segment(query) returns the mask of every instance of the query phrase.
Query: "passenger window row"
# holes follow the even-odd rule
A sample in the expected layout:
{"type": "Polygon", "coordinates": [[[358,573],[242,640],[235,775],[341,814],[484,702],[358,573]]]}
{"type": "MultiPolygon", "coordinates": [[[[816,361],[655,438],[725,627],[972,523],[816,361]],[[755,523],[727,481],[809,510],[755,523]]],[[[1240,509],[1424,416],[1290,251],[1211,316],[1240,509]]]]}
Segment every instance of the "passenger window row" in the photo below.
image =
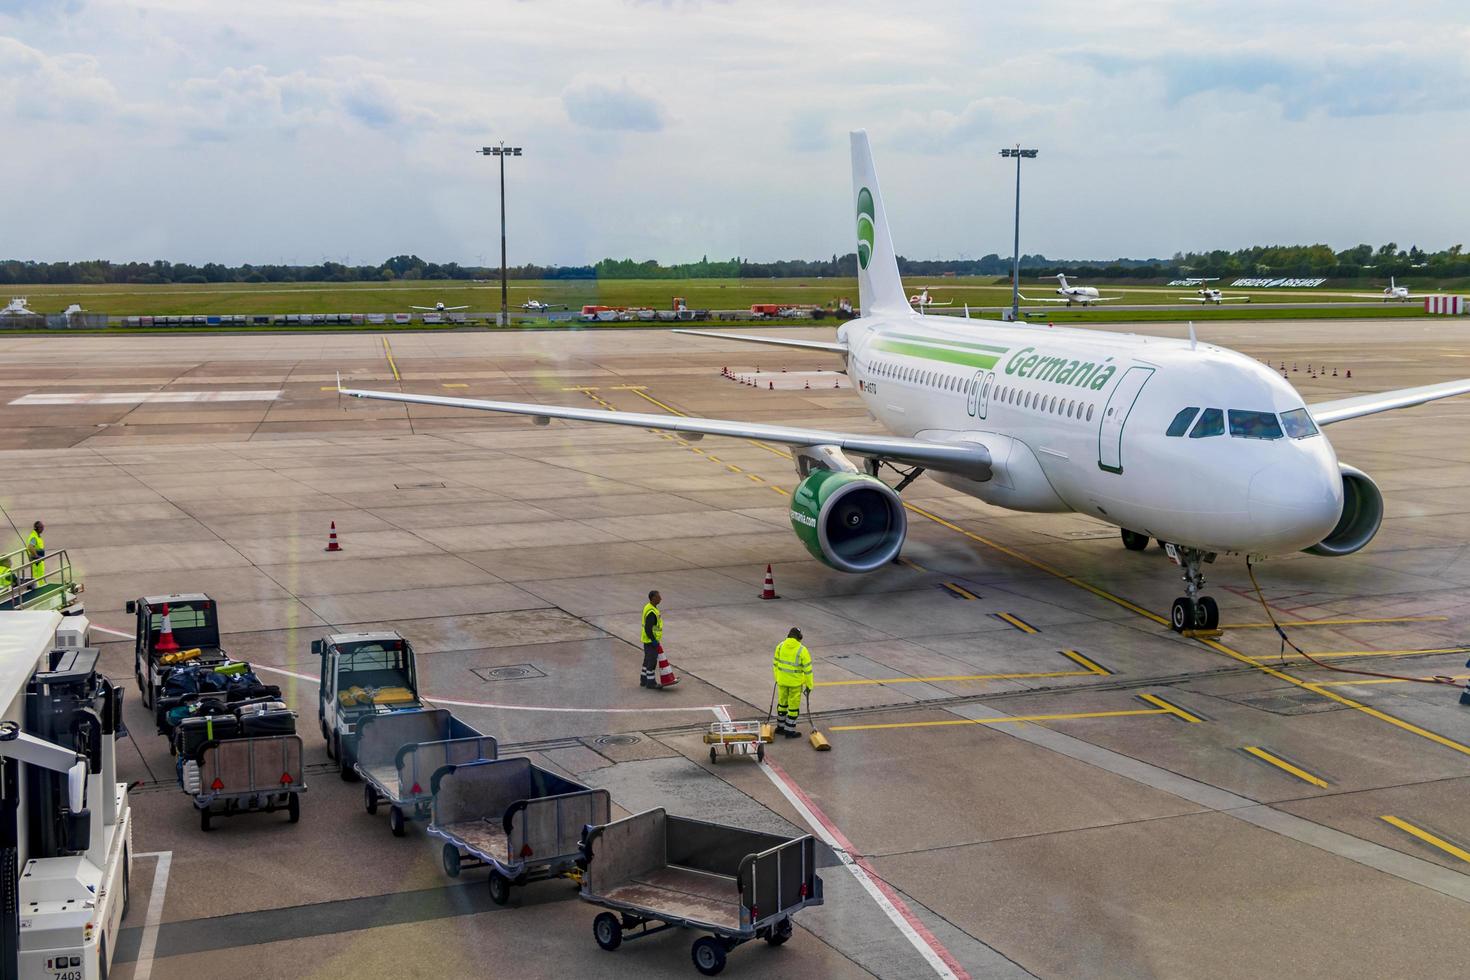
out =
{"type": "Polygon", "coordinates": [[[1198,406],[1184,408],[1178,412],[1166,430],[1167,437],[1182,437],[1187,432],[1190,439],[1206,438],[1224,435],[1228,416],[1229,435],[1238,438],[1273,440],[1288,437],[1298,439],[1315,435],[1318,431],[1306,408],[1301,408],[1282,413],[1280,417],[1271,412],[1231,409],[1206,408],[1202,411],[1198,406]]]}
{"type": "Polygon", "coordinates": [[[975,384],[975,379],[952,375],[939,371],[929,370],[888,362],[875,362],[871,367],[869,372],[875,376],[921,385],[968,395],[975,384]]]}
{"type": "MultiPolygon", "coordinates": [[[[1085,401],[1026,390],[1013,386],[997,386],[994,391],[993,400],[1000,403],[1081,421],[1093,421],[1095,406],[1085,401]]],[[[940,372],[889,362],[874,362],[869,371],[873,376],[932,387],[967,395],[971,394],[979,379],[978,374],[967,379],[940,372]]]]}

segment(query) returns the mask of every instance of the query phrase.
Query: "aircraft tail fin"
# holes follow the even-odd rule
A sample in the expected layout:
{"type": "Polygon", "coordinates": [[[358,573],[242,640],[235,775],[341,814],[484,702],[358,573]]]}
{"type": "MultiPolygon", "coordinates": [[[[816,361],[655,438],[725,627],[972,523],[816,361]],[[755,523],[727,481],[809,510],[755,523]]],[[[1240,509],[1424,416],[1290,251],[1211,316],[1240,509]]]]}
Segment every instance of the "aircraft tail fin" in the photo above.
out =
{"type": "Polygon", "coordinates": [[[866,131],[859,130],[850,133],[854,199],[856,215],[858,270],[860,307],[862,315],[904,313],[912,312],[903,288],[866,131]]]}

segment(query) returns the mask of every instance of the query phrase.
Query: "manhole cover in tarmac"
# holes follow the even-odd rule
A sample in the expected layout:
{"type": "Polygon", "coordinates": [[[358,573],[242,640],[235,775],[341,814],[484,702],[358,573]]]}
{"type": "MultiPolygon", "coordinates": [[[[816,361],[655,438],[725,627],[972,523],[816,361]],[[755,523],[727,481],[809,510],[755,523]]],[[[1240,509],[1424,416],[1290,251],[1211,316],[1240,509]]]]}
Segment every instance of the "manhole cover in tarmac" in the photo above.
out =
{"type": "Polygon", "coordinates": [[[1228,696],[1226,699],[1242,705],[1281,715],[1299,715],[1338,710],[1346,710],[1346,706],[1309,691],[1283,690],[1247,696],[1241,695],[1228,696]]]}
{"type": "Polygon", "coordinates": [[[628,734],[616,734],[599,736],[593,740],[594,744],[608,746],[623,746],[637,744],[640,740],[639,736],[628,734]]]}
{"type": "Polygon", "coordinates": [[[544,673],[530,664],[516,664],[493,667],[472,668],[472,672],[486,682],[546,677],[544,673]]]}

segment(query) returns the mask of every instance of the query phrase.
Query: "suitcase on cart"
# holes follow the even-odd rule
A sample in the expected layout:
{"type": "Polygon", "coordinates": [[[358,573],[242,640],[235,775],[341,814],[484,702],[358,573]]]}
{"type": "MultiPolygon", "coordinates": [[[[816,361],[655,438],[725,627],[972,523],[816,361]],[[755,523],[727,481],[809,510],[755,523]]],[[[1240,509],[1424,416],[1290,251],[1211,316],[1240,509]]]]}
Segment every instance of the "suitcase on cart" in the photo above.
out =
{"type": "Polygon", "coordinates": [[[211,741],[222,741],[237,738],[241,733],[240,721],[233,715],[193,716],[181,721],[177,729],[175,748],[178,755],[188,758],[193,758],[205,743],[211,741]]]}
{"type": "Polygon", "coordinates": [[[279,702],[240,709],[239,716],[242,735],[249,737],[296,734],[296,714],[279,702]]]}

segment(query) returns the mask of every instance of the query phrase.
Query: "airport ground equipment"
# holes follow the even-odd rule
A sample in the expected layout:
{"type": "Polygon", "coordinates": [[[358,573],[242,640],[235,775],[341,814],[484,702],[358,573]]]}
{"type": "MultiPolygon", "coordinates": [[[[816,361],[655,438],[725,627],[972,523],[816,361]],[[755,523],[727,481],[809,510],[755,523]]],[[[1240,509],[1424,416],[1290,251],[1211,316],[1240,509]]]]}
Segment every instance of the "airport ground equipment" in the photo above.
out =
{"type": "Polygon", "coordinates": [[[580,862],[585,871],[580,898],[610,910],[597,915],[593,924],[594,939],[606,951],[616,950],[622,943],[678,927],[711,933],[694,941],[690,954],[699,973],[712,976],[724,969],[728,951],[757,937],[776,947],[792,936],[791,916],[806,906],[823,904],[822,883],[815,870],[815,840],[809,835],[786,837],[669,815],[659,808],[585,830],[580,862]]]}
{"type": "Polygon", "coordinates": [[[9,575],[0,578],[10,584],[0,587],[0,611],[17,610],[59,611],[69,615],[83,613],[81,597],[84,587],[76,580],[73,566],[65,549],[47,551],[44,558],[46,572],[38,578],[33,576],[31,569],[33,561],[23,548],[6,554],[0,554],[0,567],[9,570],[9,575]]]}
{"type": "Polygon", "coordinates": [[[228,657],[220,647],[217,603],[203,593],[146,596],[126,603],[125,611],[135,616],[135,674],[144,707],[155,708],[162,691],[164,673],[173,664],[187,662],[202,666],[222,664],[228,657]],[[166,610],[176,651],[159,650],[166,610]],[[200,652],[184,661],[174,655],[196,650],[200,652]]]}
{"type": "Polygon", "coordinates": [[[203,743],[191,758],[184,761],[180,769],[180,786],[191,798],[200,815],[201,831],[211,831],[213,818],[286,810],[290,824],[300,820],[300,794],[306,791],[300,735],[294,734],[210,740],[203,743]]]}
{"type": "Polygon", "coordinates": [[[0,612],[0,740],[0,953],[0,978],[91,980],[108,975],[127,901],[131,866],[131,816],[126,785],[116,782],[116,740],[127,733],[121,721],[123,693],[97,669],[98,651],[85,646],[86,627],[80,628],[81,645],[76,644],[78,616],[64,618],[54,610],[0,612]],[[59,650],[57,632],[70,627],[59,650]]]}
{"type": "Polygon", "coordinates": [[[432,814],[427,833],[443,840],[443,862],[446,873],[455,878],[464,868],[489,866],[489,897],[498,905],[507,904],[512,886],[576,874],[583,827],[606,824],[610,819],[610,794],[605,789],[591,789],[531,764],[527,759],[520,757],[443,767],[431,778],[432,814]]]}
{"type": "Polygon", "coordinates": [[[710,746],[709,755],[711,763],[716,763],[722,750],[724,755],[754,755],[759,762],[764,760],[764,746],[774,741],[774,726],[758,721],[717,721],[710,724],[709,729],[703,736],[704,743],[710,746]]]}
{"type": "Polygon", "coordinates": [[[366,717],[399,711],[412,711],[424,708],[418,693],[415,653],[409,642],[397,632],[383,631],[331,635],[312,642],[312,652],[319,657],[319,721],[329,756],[337,761],[344,780],[357,778],[352,764],[355,759],[359,724],[366,717]]]}
{"type": "Polygon", "coordinates": [[[341,761],[344,775],[350,763],[353,773],[364,781],[364,801],[367,812],[374,815],[381,803],[389,804],[389,826],[394,836],[405,836],[407,820],[429,818],[432,804],[431,776],[443,766],[496,758],[496,742],[455,718],[448,710],[423,708],[370,715],[359,721],[353,754],[341,761]]]}
{"type": "Polygon", "coordinates": [[[816,751],[831,751],[831,744],[824,734],[818,730],[815,724],[815,717],[810,705],[810,688],[805,693],[807,701],[807,715],[811,730],[809,742],[816,751]]]}

